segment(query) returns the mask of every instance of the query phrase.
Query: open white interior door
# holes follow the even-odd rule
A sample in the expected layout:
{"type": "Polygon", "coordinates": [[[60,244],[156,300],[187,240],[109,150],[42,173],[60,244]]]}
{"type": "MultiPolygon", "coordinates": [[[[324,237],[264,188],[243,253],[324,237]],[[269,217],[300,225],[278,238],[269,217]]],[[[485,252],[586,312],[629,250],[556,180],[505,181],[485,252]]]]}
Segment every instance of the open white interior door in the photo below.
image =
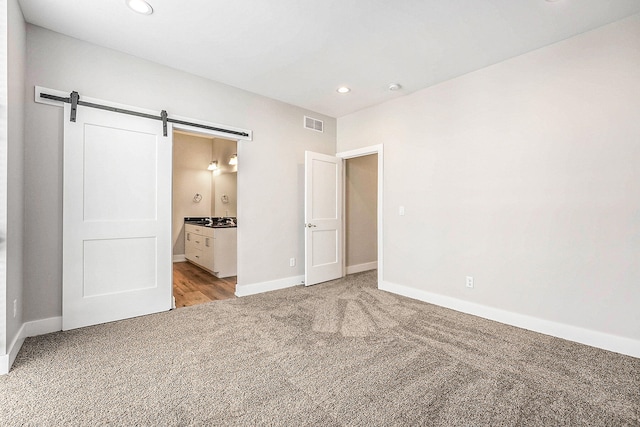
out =
{"type": "Polygon", "coordinates": [[[305,156],[305,285],[307,286],[342,277],[343,273],[342,248],[343,231],[342,224],[342,178],[342,159],[327,155],[306,151],[305,156]]]}
{"type": "Polygon", "coordinates": [[[172,290],[171,237],[171,176],[172,148],[171,129],[166,138],[162,134],[162,123],[155,120],[79,106],[76,123],[69,121],[70,105],[65,103],[64,146],[63,238],[63,329],[67,330],[171,309],[172,290]]]}

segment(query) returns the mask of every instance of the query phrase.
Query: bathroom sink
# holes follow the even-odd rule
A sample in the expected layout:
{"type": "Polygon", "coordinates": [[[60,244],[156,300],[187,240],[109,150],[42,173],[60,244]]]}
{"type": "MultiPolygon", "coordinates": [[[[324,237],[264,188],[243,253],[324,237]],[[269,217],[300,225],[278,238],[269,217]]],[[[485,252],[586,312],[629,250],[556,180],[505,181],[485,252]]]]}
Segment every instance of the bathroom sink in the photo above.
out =
{"type": "Polygon", "coordinates": [[[224,218],[214,217],[213,221],[207,217],[203,218],[195,217],[185,217],[185,223],[194,225],[198,225],[210,228],[234,228],[238,226],[235,222],[229,223],[230,219],[224,218]]]}

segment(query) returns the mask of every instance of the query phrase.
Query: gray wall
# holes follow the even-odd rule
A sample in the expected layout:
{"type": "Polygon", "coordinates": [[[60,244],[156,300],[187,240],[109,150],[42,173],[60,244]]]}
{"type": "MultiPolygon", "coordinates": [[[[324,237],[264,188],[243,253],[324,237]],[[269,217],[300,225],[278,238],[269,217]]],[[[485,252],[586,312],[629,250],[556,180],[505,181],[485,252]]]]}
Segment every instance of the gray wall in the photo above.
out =
{"type": "Polygon", "coordinates": [[[197,217],[211,216],[212,196],[212,172],[206,169],[211,161],[213,138],[204,138],[175,132],[173,146],[173,186],[172,196],[173,200],[172,213],[173,230],[172,234],[173,244],[173,255],[183,255],[185,250],[184,239],[184,217],[188,216],[197,217]],[[194,202],[195,193],[201,194],[202,198],[200,202],[194,202]]]}
{"type": "Polygon", "coordinates": [[[348,159],[345,163],[345,210],[346,266],[349,267],[377,261],[377,199],[378,185],[377,180],[378,154],[364,156],[348,159]]]}
{"type": "MultiPolygon", "coordinates": [[[[294,268],[289,267],[289,257],[303,257],[303,167],[305,150],[334,154],[336,147],[336,132],[334,119],[234,88],[29,25],[27,29],[27,89],[32,97],[34,85],[67,91],[76,90],[82,95],[155,110],[165,109],[171,114],[254,130],[254,140],[239,142],[238,155],[242,163],[238,173],[238,220],[242,225],[238,231],[238,283],[242,285],[303,275],[303,262],[294,268]],[[302,127],[304,113],[325,120],[325,133],[310,132],[302,127]]],[[[26,201],[26,231],[25,254],[30,261],[25,271],[25,321],[61,315],[62,177],[62,109],[34,103],[31,97],[26,104],[26,201]]]]}
{"type": "Polygon", "coordinates": [[[0,350],[9,351],[9,346],[16,337],[22,324],[23,290],[22,286],[23,276],[24,182],[23,176],[24,156],[24,113],[25,95],[24,90],[26,55],[26,27],[17,0],[9,0],[1,6],[7,10],[7,31],[2,33],[7,35],[7,65],[6,81],[3,77],[3,85],[7,83],[5,102],[8,102],[6,121],[2,127],[7,139],[2,142],[2,157],[6,156],[0,167],[2,171],[2,209],[7,209],[2,214],[0,237],[0,249],[2,261],[7,263],[0,267],[0,272],[5,286],[0,286],[5,301],[1,301],[4,326],[1,331],[6,332],[6,343],[3,345],[0,338],[0,350]],[[17,312],[15,318],[13,312],[13,300],[17,301],[17,312]]]}
{"type": "Polygon", "coordinates": [[[385,223],[384,281],[421,291],[621,337],[640,340],[640,119],[640,16],[636,16],[375,107],[338,119],[338,151],[342,151],[384,143],[384,219],[385,223]],[[475,289],[464,287],[467,274],[475,278],[475,289]],[[405,206],[406,216],[398,216],[398,206],[405,206]]]}

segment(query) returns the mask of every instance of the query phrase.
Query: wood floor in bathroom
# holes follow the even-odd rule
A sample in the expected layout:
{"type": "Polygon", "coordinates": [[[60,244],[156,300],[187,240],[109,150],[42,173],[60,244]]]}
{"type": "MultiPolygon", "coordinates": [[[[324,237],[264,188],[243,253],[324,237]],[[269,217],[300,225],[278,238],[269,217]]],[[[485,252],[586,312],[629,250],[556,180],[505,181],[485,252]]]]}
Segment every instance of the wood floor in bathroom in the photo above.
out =
{"type": "Polygon", "coordinates": [[[188,262],[178,262],[173,264],[173,289],[176,302],[176,308],[185,307],[200,304],[211,301],[235,298],[235,294],[236,276],[221,279],[216,277],[204,270],[188,262]]]}

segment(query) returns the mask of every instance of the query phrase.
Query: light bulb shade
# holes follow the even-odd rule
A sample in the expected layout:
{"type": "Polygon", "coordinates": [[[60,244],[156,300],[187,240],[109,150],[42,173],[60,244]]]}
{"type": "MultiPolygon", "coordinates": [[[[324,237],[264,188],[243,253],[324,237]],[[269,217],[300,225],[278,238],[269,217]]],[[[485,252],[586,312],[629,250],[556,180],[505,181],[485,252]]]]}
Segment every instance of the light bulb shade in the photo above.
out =
{"type": "Polygon", "coordinates": [[[229,161],[229,165],[237,165],[237,154],[233,154],[230,159],[229,161]]]}
{"type": "Polygon", "coordinates": [[[211,171],[214,171],[218,169],[218,162],[216,161],[212,161],[209,165],[207,169],[211,171]]]}

